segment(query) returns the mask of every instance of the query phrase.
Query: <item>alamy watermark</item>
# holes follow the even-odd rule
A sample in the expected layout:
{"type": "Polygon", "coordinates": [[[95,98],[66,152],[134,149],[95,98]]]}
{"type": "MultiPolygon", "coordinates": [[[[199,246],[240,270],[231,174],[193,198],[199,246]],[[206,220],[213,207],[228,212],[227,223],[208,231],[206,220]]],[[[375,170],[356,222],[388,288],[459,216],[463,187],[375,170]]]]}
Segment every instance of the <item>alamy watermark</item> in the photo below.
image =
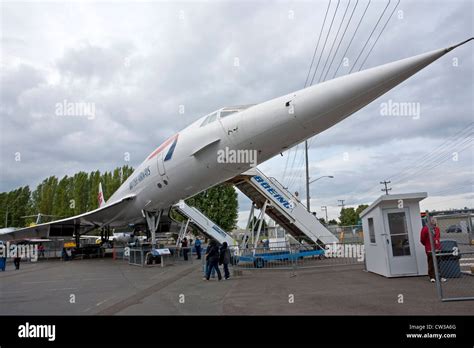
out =
{"type": "Polygon", "coordinates": [[[65,99],[63,101],[55,104],[55,114],[58,116],[84,117],[90,120],[94,119],[96,114],[96,110],[95,103],[91,102],[72,102],[65,99]]]}
{"type": "Polygon", "coordinates": [[[248,163],[251,167],[255,167],[257,164],[257,154],[258,154],[257,150],[241,149],[237,150],[231,149],[226,146],[225,149],[221,149],[217,151],[217,163],[248,163]]]}
{"type": "Polygon", "coordinates": [[[360,262],[364,261],[365,255],[365,250],[363,244],[342,244],[334,243],[332,244],[327,244],[325,247],[325,251],[324,256],[328,258],[356,258],[360,262]]]}
{"type": "Polygon", "coordinates": [[[19,325],[18,330],[18,338],[45,338],[49,341],[55,341],[56,333],[56,325],[43,325],[31,324],[27,321],[24,325],[19,325]]]}
{"type": "Polygon", "coordinates": [[[384,102],[380,104],[380,114],[383,116],[394,116],[411,117],[415,120],[419,119],[421,115],[421,107],[419,102],[396,102],[389,98],[388,102],[384,102]]]}
{"type": "Polygon", "coordinates": [[[11,244],[8,242],[5,244],[0,244],[0,258],[17,258],[17,257],[29,259],[33,262],[36,262],[38,259],[38,244],[11,244]]]}

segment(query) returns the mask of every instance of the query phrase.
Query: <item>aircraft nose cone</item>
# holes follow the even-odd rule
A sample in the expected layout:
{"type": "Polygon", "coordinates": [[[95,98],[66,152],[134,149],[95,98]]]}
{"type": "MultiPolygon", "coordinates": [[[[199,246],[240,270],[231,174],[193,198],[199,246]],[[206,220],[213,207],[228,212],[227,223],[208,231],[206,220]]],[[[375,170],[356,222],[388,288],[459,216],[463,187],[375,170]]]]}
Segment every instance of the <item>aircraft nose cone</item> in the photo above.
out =
{"type": "Polygon", "coordinates": [[[365,106],[448,52],[448,49],[440,49],[376,67],[337,78],[300,91],[297,98],[297,117],[302,124],[313,132],[318,132],[328,128],[365,106]]]}

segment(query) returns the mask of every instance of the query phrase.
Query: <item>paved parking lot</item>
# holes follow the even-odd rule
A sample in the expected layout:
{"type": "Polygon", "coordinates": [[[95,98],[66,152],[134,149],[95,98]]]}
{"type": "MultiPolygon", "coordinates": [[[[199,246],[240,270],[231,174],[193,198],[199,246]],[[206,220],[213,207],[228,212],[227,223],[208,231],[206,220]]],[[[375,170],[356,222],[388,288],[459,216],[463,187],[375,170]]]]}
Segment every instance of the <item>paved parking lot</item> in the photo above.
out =
{"type": "Polygon", "coordinates": [[[455,302],[443,303],[438,300],[435,287],[424,277],[399,278],[389,279],[364,271],[360,265],[337,266],[293,271],[273,270],[244,270],[241,276],[236,276],[227,281],[202,281],[201,263],[178,265],[144,267],[131,266],[124,262],[107,259],[94,259],[67,262],[55,261],[22,264],[21,270],[15,272],[10,264],[6,272],[0,272],[0,312],[5,315],[27,315],[32,314],[55,315],[91,315],[95,314],[108,315],[180,315],[206,315],[295,314],[310,315],[405,314],[409,315],[470,314],[474,313],[474,302],[455,302]],[[399,303],[402,295],[404,303],[399,303]]]}

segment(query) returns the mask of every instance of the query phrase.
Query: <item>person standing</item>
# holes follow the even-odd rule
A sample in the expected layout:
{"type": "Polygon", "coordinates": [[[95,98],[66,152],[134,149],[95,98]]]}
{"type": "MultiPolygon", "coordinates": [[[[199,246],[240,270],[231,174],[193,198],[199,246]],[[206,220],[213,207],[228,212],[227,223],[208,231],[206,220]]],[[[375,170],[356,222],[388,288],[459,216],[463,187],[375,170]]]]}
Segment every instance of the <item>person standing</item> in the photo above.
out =
{"type": "Polygon", "coordinates": [[[6,260],[7,262],[6,256],[2,256],[1,258],[0,256],[0,269],[3,271],[7,270],[6,269],[6,260]]]}
{"type": "MultiPolygon", "coordinates": [[[[206,275],[208,270],[210,266],[209,261],[207,257],[205,257],[205,261],[204,275],[203,280],[207,279],[206,278],[206,275]]],[[[211,248],[211,243],[209,243],[206,248],[205,253],[206,256],[209,252],[211,248]]],[[[211,272],[211,278],[215,278],[216,270],[213,268],[211,272]]]]}
{"type": "Polygon", "coordinates": [[[181,242],[182,250],[185,262],[186,261],[188,261],[188,242],[186,237],[185,236],[181,242]]]}
{"type": "Polygon", "coordinates": [[[39,254],[39,258],[45,258],[45,249],[42,243],[39,243],[38,250],[39,254]]]}
{"type": "MultiPolygon", "coordinates": [[[[433,260],[432,253],[431,243],[429,233],[428,221],[423,227],[420,234],[420,241],[422,245],[424,245],[427,257],[428,269],[428,275],[431,282],[435,283],[435,272],[433,260]]],[[[431,218],[430,221],[434,232],[433,239],[434,244],[435,248],[435,252],[441,250],[440,237],[440,230],[438,226],[437,227],[437,222],[435,218],[431,218]]],[[[441,278],[442,283],[446,281],[445,278],[441,278]]]]}
{"type": "Polygon", "coordinates": [[[194,243],[197,256],[197,259],[201,259],[201,242],[199,238],[200,237],[196,237],[195,244],[194,243]]]}
{"type": "Polygon", "coordinates": [[[265,250],[269,250],[269,239],[265,239],[263,242],[263,246],[265,250]]]}
{"type": "Polygon", "coordinates": [[[209,280],[212,271],[214,268],[218,276],[218,280],[221,281],[222,279],[218,264],[219,260],[219,249],[217,244],[215,240],[211,240],[210,244],[209,245],[208,251],[206,254],[206,260],[208,261],[209,265],[207,268],[206,276],[206,280],[209,280]]]}
{"type": "Polygon", "coordinates": [[[227,242],[223,242],[223,243],[220,250],[220,257],[219,264],[223,264],[224,274],[224,279],[227,280],[230,278],[230,274],[228,266],[231,260],[231,255],[227,242]]]}
{"type": "Polygon", "coordinates": [[[21,257],[22,256],[17,256],[19,255],[15,256],[13,262],[14,260],[15,270],[19,270],[20,269],[21,257]]]}

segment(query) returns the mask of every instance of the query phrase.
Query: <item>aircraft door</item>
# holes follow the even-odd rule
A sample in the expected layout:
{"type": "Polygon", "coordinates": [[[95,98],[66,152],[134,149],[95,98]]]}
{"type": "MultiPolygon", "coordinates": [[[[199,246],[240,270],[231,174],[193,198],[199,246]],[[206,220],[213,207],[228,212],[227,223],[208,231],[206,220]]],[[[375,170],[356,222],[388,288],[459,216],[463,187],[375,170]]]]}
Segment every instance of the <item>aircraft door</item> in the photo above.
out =
{"type": "Polygon", "coordinates": [[[164,162],[163,152],[160,152],[157,157],[157,161],[158,173],[162,176],[166,175],[165,167],[164,162]]]}

